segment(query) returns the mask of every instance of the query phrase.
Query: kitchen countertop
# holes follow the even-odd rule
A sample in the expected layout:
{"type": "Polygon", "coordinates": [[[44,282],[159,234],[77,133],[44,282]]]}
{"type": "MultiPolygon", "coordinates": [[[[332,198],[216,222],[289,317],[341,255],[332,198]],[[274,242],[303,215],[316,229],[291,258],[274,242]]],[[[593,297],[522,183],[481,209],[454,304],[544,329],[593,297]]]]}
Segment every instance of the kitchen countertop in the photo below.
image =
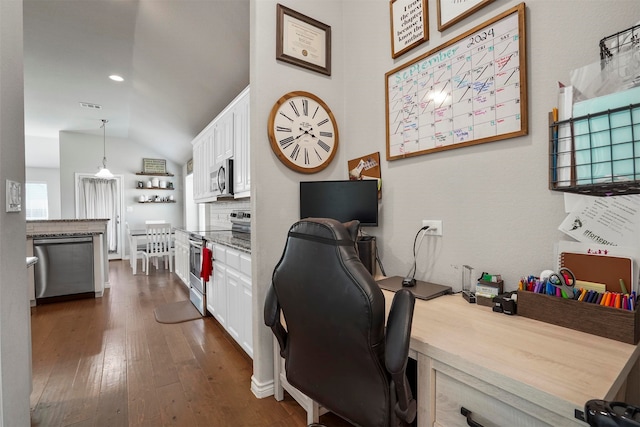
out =
{"type": "Polygon", "coordinates": [[[203,237],[206,241],[225,245],[230,247],[247,253],[251,253],[251,244],[250,240],[239,238],[237,237],[237,233],[232,232],[230,228],[216,227],[212,227],[204,231],[196,230],[190,230],[183,227],[176,227],[174,228],[191,234],[196,234],[203,237]]]}

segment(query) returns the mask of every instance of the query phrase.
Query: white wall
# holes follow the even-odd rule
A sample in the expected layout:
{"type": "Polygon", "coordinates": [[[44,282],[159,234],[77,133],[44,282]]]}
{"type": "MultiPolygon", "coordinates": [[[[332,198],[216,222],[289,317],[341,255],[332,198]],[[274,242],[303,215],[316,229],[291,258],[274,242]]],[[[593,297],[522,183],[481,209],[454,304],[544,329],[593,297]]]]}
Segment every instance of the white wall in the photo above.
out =
{"type": "Polygon", "coordinates": [[[377,151],[381,152],[383,188],[380,227],[366,230],[378,238],[380,255],[388,275],[405,275],[411,265],[413,240],[423,218],[444,220],[444,237],[425,239],[418,257],[417,278],[451,285],[460,290],[461,264],[474,266],[476,275],[484,271],[503,275],[506,289],[513,290],[520,275],[536,274],[554,265],[553,243],[565,237],[556,229],[564,217],[563,194],[548,190],[548,113],[556,104],[556,81],[568,82],[570,70],[599,59],[598,40],[629,27],[640,20],[640,11],[636,0],[530,0],[526,4],[528,79],[529,135],[521,137],[389,162],[385,160],[386,148],[384,73],[430,50],[520,2],[498,0],[442,33],[437,31],[436,0],[428,0],[430,41],[395,60],[390,57],[389,0],[357,0],[329,1],[291,0],[282,4],[332,26],[333,74],[329,77],[275,61],[275,1],[251,0],[251,135],[252,209],[254,213],[252,235],[254,297],[254,367],[253,390],[257,393],[272,379],[271,332],[263,325],[262,308],[272,271],[282,252],[288,227],[298,218],[298,182],[302,180],[346,179],[348,159],[377,151]],[[267,117],[272,106],[279,97],[291,90],[308,90],[324,99],[332,109],[337,119],[340,133],[340,148],[332,165],[317,175],[307,176],[291,171],[281,164],[270,149],[266,129],[267,117]]]}
{"type": "MultiPolygon", "coordinates": [[[[29,402],[31,373],[30,340],[30,310],[27,285],[25,211],[6,213],[3,206],[0,216],[0,308],[0,426],[30,426],[29,402]]],[[[0,200],[6,200],[5,185],[6,179],[18,182],[24,187],[25,180],[23,70],[22,1],[0,1],[0,185],[2,189],[0,200]]]]}
{"type": "Polygon", "coordinates": [[[260,389],[266,388],[273,377],[271,346],[272,334],[264,325],[262,317],[264,300],[273,268],[281,255],[288,227],[298,218],[298,203],[299,181],[304,180],[319,180],[336,179],[346,176],[346,154],[344,146],[348,144],[341,136],[340,147],[331,165],[315,175],[305,175],[292,171],[282,164],[271,150],[267,134],[267,120],[271,108],[282,95],[291,91],[300,90],[309,91],[320,97],[331,109],[340,126],[344,124],[344,67],[343,2],[338,0],[293,0],[280,3],[330,26],[332,31],[332,76],[327,76],[275,60],[276,28],[276,0],[251,0],[251,58],[250,62],[251,160],[252,189],[251,194],[252,216],[252,272],[254,287],[253,299],[254,309],[254,364],[253,391],[260,396],[260,389]]]}
{"type": "MultiPolygon", "coordinates": [[[[382,163],[383,192],[381,210],[381,226],[370,231],[378,237],[380,255],[388,275],[404,275],[410,269],[413,239],[423,219],[443,219],[444,237],[425,239],[417,261],[417,278],[460,287],[461,271],[455,268],[465,264],[474,267],[477,275],[484,271],[503,275],[507,291],[515,289],[519,277],[555,267],[553,243],[564,238],[557,228],[564,217],[562,193],[548,191],[548,113],[556,104],[556,81],[569,82],[569,71],[599,60],[598,42],[602,38],[631,26],[640,19],[638,1],[538,1],[526,2],[529,134],[522,137],[382,163]]],[[[380,30],[389,22],[388,2],[384,0],[369,0],[365,9],[362,1],[345,1],[345,40],[355,43],[345,58],[345,101],[349,120],[341,125],[348,157],[353,158],[378,149],[385,158],[386,146],[384,73],[444,43],[520,2],[516,1],[495,2],[442,33],[437,30],[436,0],[429,0],[431,40],[394,61],[390,54],[389,31],[380,30]]]]}
{"type": "MultiPolygon", "coordinates": [[[[107,166],[114,175],[124,175],[124,203],[125,211],[122,223],[124,230],[124,221],[128,222],[132,229],[144,224],[147,219],[163,219],[177,226],[182,226],[184,221],[183,202],[183,167],[167,160],[166,171],[175,175],[164,179],[173,183],[175,190],[141,190],[136,188],[137,181],[145,182],[153,177],[135,175],[142,170],[143,158],[152,158],[159,159],[163,157],[147,147],[128,140],[108,136],[107,128],[106,150],[107,166]],[[173,194],[177,203],[138,203],[138,197],[143,194],[148,196],[157,195],[163,197],[173,194]]],[[[75,202],[74,175],[77,172],[94,174],[102,164],[103,152],[103,136],[99,136],[72,132],[60,132],[60,170],[61,218],[75,218],[75,202]]],[[[128,242],[124,238],[126,253],[128,254],[128,242]]]]}
{"type": "Polygon", "coordinates": [[[47,183],[48,209],[49,219],[61,219],[61,213],[60,182],[60,172],[58,168],[26,168],[26,182],[43,182],[47,183]]]}

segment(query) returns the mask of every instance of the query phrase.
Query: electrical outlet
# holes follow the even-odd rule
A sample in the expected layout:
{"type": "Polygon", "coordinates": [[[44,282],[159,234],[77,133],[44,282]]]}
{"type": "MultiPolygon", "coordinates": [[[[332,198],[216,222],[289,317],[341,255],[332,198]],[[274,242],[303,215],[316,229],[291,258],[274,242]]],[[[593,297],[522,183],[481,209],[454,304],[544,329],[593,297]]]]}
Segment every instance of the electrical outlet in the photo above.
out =
{"type": "Polygon", "coordinates": [[[425,234],[429,235],[438,236],[442,236],[443,234],[442,224],[442,220],[423,220],[422,222],[422,226],[429,226],[429,229],[426,230],[425,234]]]}

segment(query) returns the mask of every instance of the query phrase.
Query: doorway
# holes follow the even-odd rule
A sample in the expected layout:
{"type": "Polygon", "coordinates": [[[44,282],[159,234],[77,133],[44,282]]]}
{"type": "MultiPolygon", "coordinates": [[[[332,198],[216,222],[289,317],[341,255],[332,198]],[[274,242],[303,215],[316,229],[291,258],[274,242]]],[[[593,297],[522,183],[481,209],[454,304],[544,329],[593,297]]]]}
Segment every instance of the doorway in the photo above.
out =
{"type": "Polygon", "coordinates": [[[124,238],[120,220],[123,216],[123,175],[117,175],[111,180],[96,178],[93,174],[75,173],[75,210],[77,219],[108,218],[107,229],[107,237],[108,259],[122,259],[124,238]]]}

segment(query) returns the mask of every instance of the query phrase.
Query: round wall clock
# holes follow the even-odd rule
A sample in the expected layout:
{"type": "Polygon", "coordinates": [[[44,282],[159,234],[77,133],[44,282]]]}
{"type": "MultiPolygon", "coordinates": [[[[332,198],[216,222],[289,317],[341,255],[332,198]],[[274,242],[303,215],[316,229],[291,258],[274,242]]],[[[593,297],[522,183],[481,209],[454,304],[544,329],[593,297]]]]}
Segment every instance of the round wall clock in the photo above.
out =
{"type": "Polygon", "coordinates": [[[272,108],[268,122],[268,133],[272,149],[277,156],[285,165],[293,170],[304,173],[316,173],[327,167],[336,154],[339,140],[337,123],[329,107],[318,97],[310,93],[302,91],[295,91],[286,94],[279,99],[272,108]]]}

